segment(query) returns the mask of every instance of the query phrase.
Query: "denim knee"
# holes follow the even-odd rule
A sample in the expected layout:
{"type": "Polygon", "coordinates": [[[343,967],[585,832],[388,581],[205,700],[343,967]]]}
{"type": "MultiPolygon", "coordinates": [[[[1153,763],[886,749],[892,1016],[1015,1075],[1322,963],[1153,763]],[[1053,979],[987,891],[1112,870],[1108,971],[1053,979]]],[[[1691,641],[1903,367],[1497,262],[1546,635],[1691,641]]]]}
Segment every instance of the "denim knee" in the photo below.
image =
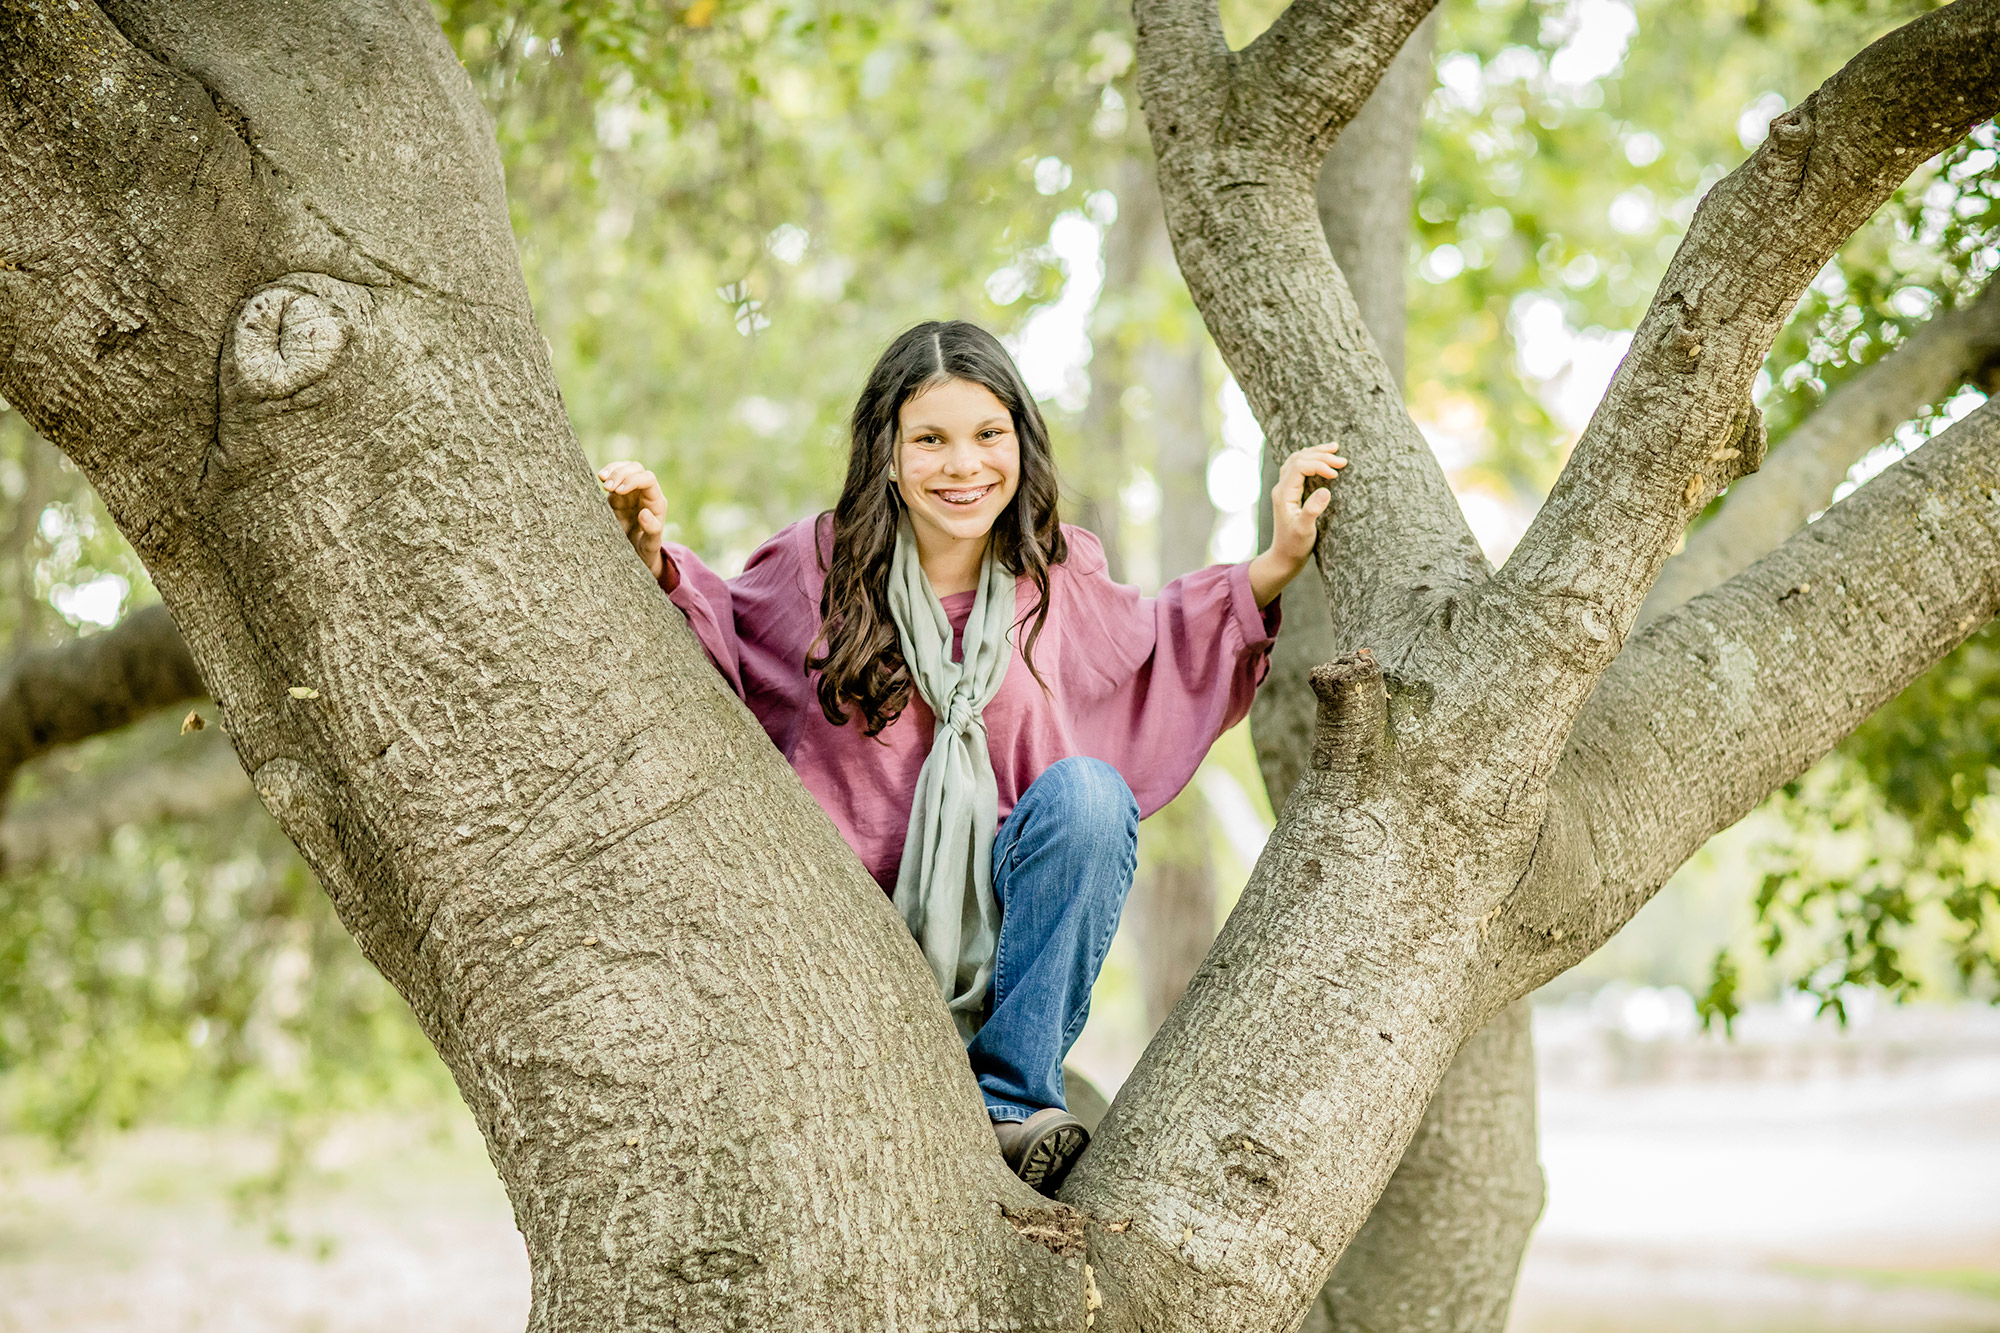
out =
{"type": "Polygon", "coordinates": [[[1050,765],[1030,788],[1030,793],[1052,803],[1061,813],[1063,824],[1080,838],[1112,840],[1135,836],[1139,814],[1134,794],[1120,773],[1110,764],[1094,758],[1072,756],[1050,765]]]}

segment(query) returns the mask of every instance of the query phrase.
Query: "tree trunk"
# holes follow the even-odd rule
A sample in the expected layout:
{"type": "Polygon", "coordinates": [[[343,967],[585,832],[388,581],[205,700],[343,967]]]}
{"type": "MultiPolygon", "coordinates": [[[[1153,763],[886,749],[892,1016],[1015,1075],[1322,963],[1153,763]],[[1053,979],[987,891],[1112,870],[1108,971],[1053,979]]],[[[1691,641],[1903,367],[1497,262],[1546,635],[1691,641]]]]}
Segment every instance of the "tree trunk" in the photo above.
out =
{"type": "MultiPolygon", "coordinates": [[[[1535,1110],[1535,1067],[1525,999],[1474,1036],[1455,1060],[1381,1200],[1338,1263],[1305,1329],[1380,1333],[1497,1333],[1504,1328],[1521,1259],[1542,1202],[1535,1110]]],[[[1414,162],[1423,105],[1433,85],[1431,63],[1436,19],[1419,25],[1362,110],[1327,155],[1315,189],[1319,215],[1333,258],[1349,281],[1364,322],[1396,380],[1402,380],[1406,308],[1405,283],[1414,162]]],[[[1298,774],[1307,768],[1316,704],[1307,678],[1312,668],[1340,653],[1322,585],[1302,578],[1285,595],[1284,622],[1271,674],[1252,709],[1253,732],[1273,809],[1281,809],[1298,774]]],[[[1275,460],[1266,459],[1266,485],[1275,484],[1275,460]]]]}
{"type": "Polygon", "coordinates": [[[1517,1001],[1473,1036],[1455,1058],[1382,1198],[1337,1265],[1300,1333],[1391,1333],[1395,1330],[1462,1333],[1504,1329],[1521,1257],[1544,1200],[1543,1176],[1536,1157],[1536,1088],[1529,1001],[1517,1001]]]}
{"type": "MultiPolygon", "coordinates": [[[[1404,372],[1407,255],[1413,207],[1412,175],[1424,104],[1435,82],[1432,66],[1436,21],[1429,18],[1418,27],[1361,110],[1323,158],[1314,188],[1319,220],[1333,259],[1348,282],[1363,322],[1400,393],[1404,372]]],[[[1313,579],[1295,579],[1283,596],[1283,625],[1268,678],[1252,706],[1253,738],[1273,810],[1280,810],[1304,766],[1318,704],[1307,682],[1312,668],[1362,644],[1335,632],[1324,589],[1313,579]]],[[[1264,488],[1274,487],[1281,454],[1273,450],[1264,461],[1264,488]]],[[[1259,545],[1269,542],[1269,513],[1259,507],[1259,545]]]]}
{"type": "MultiPolygon", "coordinates": [[[[1192,784],[1150,821],[1148,871],[1129,904],[1138,949],[1149,1031],[1164,1020],[1206,954],[1215,935],[1216,891],[1209,812],[1199,789],[1192,784]]],[[[1157,446],[1155,468],[1162,498],[1159,519],[1159,574],[1163,583],[1207,564],[1215,513],[1205,484],[1211,444],[1208,432],[1202,341],[1191,336],[1178,346],[1155,340],[1141,350],[1138,360],[1151,403],[1151,426],[1157,446]]],[[[1168,261],[1162,231],[1156,257],[1168,261]]]]}

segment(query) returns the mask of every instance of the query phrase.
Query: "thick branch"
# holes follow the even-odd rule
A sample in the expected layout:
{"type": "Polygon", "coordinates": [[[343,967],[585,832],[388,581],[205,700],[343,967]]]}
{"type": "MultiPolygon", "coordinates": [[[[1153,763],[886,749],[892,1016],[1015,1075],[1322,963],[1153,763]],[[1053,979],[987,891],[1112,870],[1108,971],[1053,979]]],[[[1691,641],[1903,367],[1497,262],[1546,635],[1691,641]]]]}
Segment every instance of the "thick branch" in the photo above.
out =
{"type": "MultiPolygon", "coordinates": [[[[1378,1328],[1428,1327],[1396,1313],[1445,1273],[1460,1291],[1448,1308],[1499,1320],[1534,1206],[1497,1187],[1472,1200],[1434,1164],[1475,1139],[1499,1161],[1478,1183],[1536,1176],[1531,1115],[1504,1144],[1454,1111],[1514,1104],[1494,1091],[1533,1078],[1525,1050],[1509,1044],[1504,1069],[1478,1057],[1486,1035],[1469,1042],[1452,1074],[1464,1096],[1431,1099],[1427,1060],[1448,1059],[1457,1035],[1409,1018],[1420,1009],[1368,952],[1435,907],[1376,902],[1371,886],[1421,880],[1408,866],[1341,866],[1348,852],[1380,851],[1378,828],[1365,813],[1296,804],[1199,980],[1121,1099],[1124,1111],[1072,1190],[1098,1207],[1146,1214],[1134,1227],[1152,1237],[1124,1247],[1105,1237],[1100,1272],[1119,1294],[1107,1314],[1155,1311],[1160,1326],[1247,1327],[1293,1319],[1385,1182],[1389,1188],[1336,1281],[1338,1318],[1378,1328]],[[1211,1097],[1229,1071],[1189,1068],[1176,1051],[1240,1051],[1241,1081],[1211,1097]],[[1207,1136],[1176,1123],[1170,1141],[1153,1135],[1157,1104],[1201,1108],[1207,1136]],[[1411,1249],[1406,1230],[1449,1215],[1443,1249],[1411,1249]],[[1422,1112],[1415,1164],[1390,1174],[1422,1112]],[[1378,1099],[1371,1114],[1339,1090],[1365,1087],[1378,1099]],[[1311,961],[1284,955],[1309,946],[1311,961]]],[[[1432,455],[1400,409],[1399,373],[1381,365],[1359,319],[1400,356],[1410,160],[1430,74],[1428,29],[1420,29],[1322,166],[1318,208],[1278,172],[1267,190],[1235,188],[1226,154],[1163,164],[1164,188],[1182,204],[1174,234],[1191,287],[1280,454],[1289,419],[1348,411],[1359,396],[1367,424],[1339,435],[1356,465],[1335,493],[1340,512],[1321,542],[1332,579],[1292,585],[1274,678],[1258,697],[1254,728],[1275,808],[1307,767],[1316,703],[1307,673],[1345,647],[1400,639],[1433,586],[1447,590],[1485,572],[1432,455]]],[[[1157,147],[1175,125],[1147,98],[1157,147]]]]}
{"type": "Polygon", "coordinates": [[[2000,611],[2000,401],[1983,407],[1873,480],[1747,570],[1657,621],[1637,636],[1603,679],[1571,736],[1531,875],[1492,931],[1489,948],[1503,982],[1495,1002],[1520,994],[1574,964],[1609,938],[1696,849],[1824,755],[1866,717],[2000,611]]]}
{"type": "MultiPolygon", "coordinates": [[[[1314,195],[1320,223],[1334,260],[1400,394],[1406,321],[1405,275],[1413,190],[1411,175],[1424,101],[1435,82],[1432,64],[1436,20],[1420,23],[1364,106],[1339,137],[1321,165],[1314,195]]],[[[1267,678],[1253,702],[1250,724],[1272,809],[1281,809],[1306,761],[1317,705],[1307,680],[1311,669],[1352,646],[1335,638],[1325,581],[1298,578],[1284,592],[1282,626],[1267,678]]],[[[1270,511],[1258,506],[1259,545],[1270,540],[1270,511]]],[[[1262,473],[1266,492],[1276,484],[1277,460],[1267,457],[1262,473]]]]}
{"type": "Polygon", "coordinates": [[[1509,1007],[1466,1041],[1444,1077],[1383,1196],[1334,1270],[1300,1333],[1499,1333],[1506,1325],[1522,1253],[1543,1205],[1545,1183],[1537,1160],[1536,1071],[1530,1029],[1531,1005],[1524,999],[1509,1007]]]}
{"type": "MultiPolygon", "coordinates": [[[[1401,405],[1399,392],[1330,253],[1312,193],[1320,157],[1285,135],[1246,112],[1237,131],[1237,110],[1283,100],[1270,72],[1281,64],[1276,55],[1220,66],[1200,35],[1163,19],[1184,6],[1140,0],[1139,77],[1176,256],[1197,306],[1261,423],[1275,458],[1306,445],[1337,440],[1354,464],[1335,489],[1318,552],[1331,599],[1335,641],[1344,649],[1366,645],[1386,649],[1406,639],[1452,591],[1485,577],[1488,568],[1431,451],[1401,405]]],[[[1338,48],[1358,108],[1421,10],[1399,5],[1409,24],[1360,24],[1338,48]]],[[[1275,41],[1267,52],[1290,51],[1301,63],[1334,51],[1275,41]]]]}
{"type": "Polygon", "coordinates": [[[1108,1225],[1091,1247],[1112,1330],[1176,1327],[1257,1330],[1288,1326],[1303,1313],[1386,1186],[1446,1069],[1479,1019],[1467,993],[1470,928],[1449,888],[1473,857],[1432,781],[1390,741],[1384,672],[1368,653],[1355,653],[1313,674],[1322,707],[1312,758],[1235,910],[1188,990],[1125,1084],[1063,1197],[1108,1225]]]}
{"type": "Polygon", "coordinates": [[[0,794],[4,794],[20,765],[53,748],[119,728],[159,709],[206,695],[201,677],[165,606],[154,605],[132,612],[110,631],[22,654],[0,676],[0,794]]]}
{"type": "Polygon", "coordinates": [[[2000,374],[2000,283],[1990,283],[1975,301],[1927,321],[1909,339],[1838,388],[1781,443],[1760,471],[1733,484],[1719,512],[1689,536],[1685,549],[1668,561],[1639,611],[1640,626],[1741,571],[1773,549],[1826,505],[1852,465],[1896,428],[1967,380],[1990,382],[2000,374]]]}
{"type": "MultiPolygon", "coordinates": [[[[1511,697],[1535,702],[1522,723],[1560,743],[1548,720],[1573,716],[1629,631],[1646,591],[1688,522],[1722,487],[1757,463],[1759,434],[1749,400],[1751,382],[1800,292],[1844,240],[1915,167],[2000,107],[2000,0],[1962,0],[1923,16],[1870,46],[1802,103],[1773,121],[1766,143],[1704,199],[1622,366],[1554,488],[1514,555],[1481,596],[1488,611],[1526,616],[1504,673],[1511,697]]],[[[1560,750],[1545,743],[1533,763],[1552,769],[1560,750]]]]}
{"type": "Polygon", "coordinates": [[[1171,127],[1168,137],[1178,137],[1182,120],[1213,122],[1216,107],[1227,89],[1232,61],[1216,0],[1133,0],[1132,6],[1139,50],[1142,101],[1149,128],[1161,123],[1171,127]],[[1178,77],[1161,80],[1157,88],[1146,85],[1144,70],[1147,50],[1172,63],[1178,77]]]}
{"type": "MultiPolygon", "coordinates": [[[[1541,1200],[1534,1113],[1534,1060],[1524,1001],[1478,1031],[1455,1057],[1397,1171],[1330,1278],[1305,1326],[1312,1333],[1497,1333],[1504,1327],[1521,1257],[1541,1200]]],[[[1411,173],[1425,100],[1434,83],[1432,57],[1436,12],[1418,28],[1326,157],[1317,180],[1316,203],[1330,249],[1393,376],[1401,383],[1406,315],[1405,275],[1413,190],[1411,173]]],[[[1306,681],[1312,667],[1337,655],[1323,582],[1299,579],[1286,590],[1283,626],[1269,675],[1252,708],[1253,734],[1273,809],[1281,809],[1309,754],[1315,700],[1306,681]]],[[[1275,482],[1275,469],[1267,465],[1266,488],[1275,482]]]]}
{"type": "Polygon", "coordinates": [[[1367,101],[1390,61],[1434,7],[1437,0],[1296,0],[1241,53],[1229,117],[1232,131],[1265,145],[1305,154],[1315,167],[1367,101]]]}

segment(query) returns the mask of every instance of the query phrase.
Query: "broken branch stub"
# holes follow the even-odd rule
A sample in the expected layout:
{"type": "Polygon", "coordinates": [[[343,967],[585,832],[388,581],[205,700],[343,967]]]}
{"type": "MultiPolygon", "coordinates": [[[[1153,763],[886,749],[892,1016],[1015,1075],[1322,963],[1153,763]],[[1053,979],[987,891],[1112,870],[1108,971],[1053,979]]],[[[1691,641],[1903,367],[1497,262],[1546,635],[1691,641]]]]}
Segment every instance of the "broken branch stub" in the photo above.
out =
{"type": "Polygon", "coordinates": [[[1313,669],[1309,680],[1319,700],[1315,737],[1310,763],[1315,770],[1358,775],[1372,769],[1381,751],[1387,728],[1387,696],[1381,668],[1369,649],[1363,648],[1313,669]]]}

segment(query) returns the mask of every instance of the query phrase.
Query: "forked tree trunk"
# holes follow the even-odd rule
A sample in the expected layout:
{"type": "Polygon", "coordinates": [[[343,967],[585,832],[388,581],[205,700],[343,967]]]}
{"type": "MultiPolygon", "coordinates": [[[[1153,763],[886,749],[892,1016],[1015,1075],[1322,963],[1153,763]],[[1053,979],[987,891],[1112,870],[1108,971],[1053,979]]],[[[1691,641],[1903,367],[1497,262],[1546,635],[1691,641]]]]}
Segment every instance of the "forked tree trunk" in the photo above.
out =
{"type": "Polygon", "coordinates": [[[1276,446],[1340,437],[1354,458],[1319,548],[1335,625],[1374,648],[1315,676],[1321,712],[1306,769],[1219,940],[1106,1115],[1057,1205],[1029,1193],[1001,1164],[961,1050],[907,930],[629,554],[568,431],[516,266],[490,130],[432,15],[420,1],[0,0],[0,391],[88,473],[181,627],[247,771],[369,955],[409,1000],[479,1121],[528,1245],[535,1330],[786,1327],[1275,1333],[1298,1322],[1396,1171],[1444,1075],[1473,1032],[1608,938],[1698,845],[1807,765],[2000,606],[2000,406],[1979,411],[1725,585],[1626,641],[1645,591],[1694,512],[1761,454],[1745,400],[1759,361],[1811,275],[1908,172],[2000,106],[2000,0],[1958,0],[1879,41],[1774,125],[1770,139],[1706,199],[1598,414],[1507,568],[1486,569],[1330,258],[1311,198],[1312,175],[1427,5],[1299,0],[1251,48],[1231,54],[1208,3],[1138,0],[1139,75],[1177,257],[1212,334],[1276,446]]]}
{"type": "MultiPolygon", "coordinates": [[[[1455,1059],[1381,1200],[1338,1264],[1303,1328],[1310,1333],[1497,1333],[1504,1328],[1525,1246],[1543,1202],[1535,1109],[1535,1069],[1527,1000],[1523,999],[1475,1035],[1455,1059]]],[[[1433,85],[1434,17],[1421,24],[1321,166],[1316,192],[1319,214],[1333,258],[1350,282],[1359,310],[1395,381],[1403,380],[1412,177],[1423,106],[1433,85]]],[[[1287,595],[1283,628],[1271,675],[1253,710],[1253,730],[1273,809],[1282,808],[1293,780],[1309,763],[1313,702],[1307,674],[1339,653],[1323,587],[1301,579],[1287,595]]],[[[1266,459],[1266,482],[1275,480],[1275,460],[1266,459]]]]}

